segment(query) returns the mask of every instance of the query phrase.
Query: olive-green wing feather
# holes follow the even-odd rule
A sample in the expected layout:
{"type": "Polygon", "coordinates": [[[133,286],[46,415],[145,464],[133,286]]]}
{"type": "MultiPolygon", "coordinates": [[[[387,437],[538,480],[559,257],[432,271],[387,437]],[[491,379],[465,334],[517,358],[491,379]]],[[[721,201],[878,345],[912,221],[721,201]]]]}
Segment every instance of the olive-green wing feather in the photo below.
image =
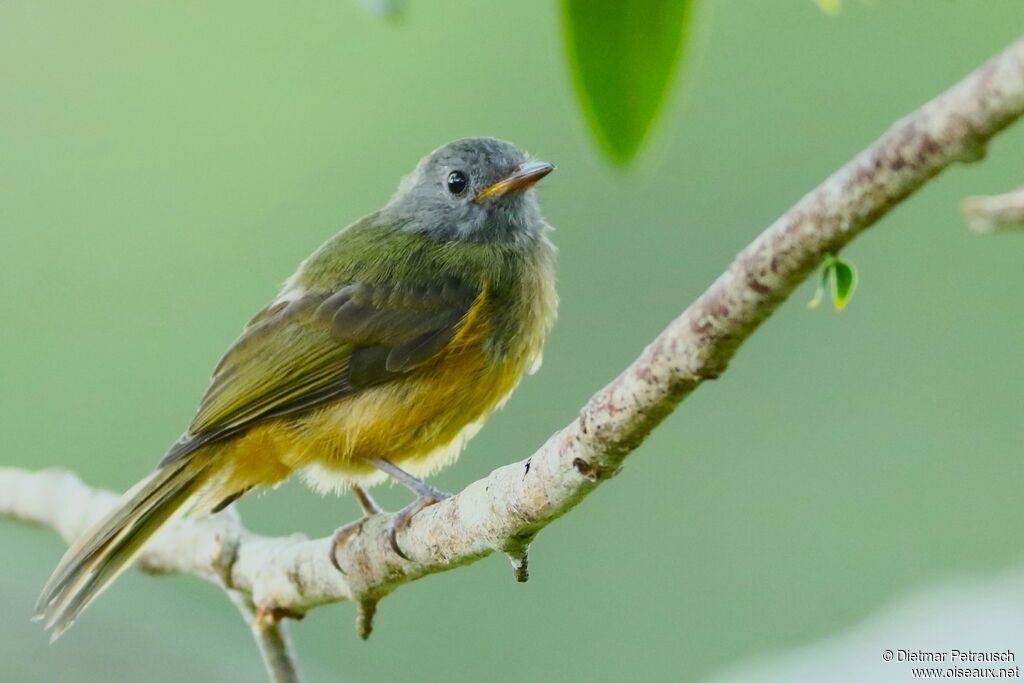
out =
{"type": "Polygon", "coordinates": [[[295,413],[381,383],[428,362],[451,341],[478,294],[477,288],[453,281],[443,285],[417,287],[351,283],[333,292],[310,292],[293,301],[277,304],[259,313],[221,360],[188,432],[170,449],[163,463],[179,459],[204,444],[238,433],[260,420],[295,413]]]}

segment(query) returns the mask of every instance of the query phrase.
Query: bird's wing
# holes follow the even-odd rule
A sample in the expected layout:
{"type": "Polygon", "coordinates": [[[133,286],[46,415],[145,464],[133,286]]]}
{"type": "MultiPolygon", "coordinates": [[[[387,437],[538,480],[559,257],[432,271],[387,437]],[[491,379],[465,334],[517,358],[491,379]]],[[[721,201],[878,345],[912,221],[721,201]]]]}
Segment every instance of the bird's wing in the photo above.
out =
{"type": "Polygon", "coordinates": [[[453,280],[443,285],[416,287],[352,283],[332,292],[308,293],[293,301],[276,303],[258,314],[221,360],[188,431],[169,451],[163,463],[175,461],[204,444],[238,433],[259,420],[295,413],[386,381],[428,362],[453,339],[459,326],[478,297],[479,289],[453,280]]]}

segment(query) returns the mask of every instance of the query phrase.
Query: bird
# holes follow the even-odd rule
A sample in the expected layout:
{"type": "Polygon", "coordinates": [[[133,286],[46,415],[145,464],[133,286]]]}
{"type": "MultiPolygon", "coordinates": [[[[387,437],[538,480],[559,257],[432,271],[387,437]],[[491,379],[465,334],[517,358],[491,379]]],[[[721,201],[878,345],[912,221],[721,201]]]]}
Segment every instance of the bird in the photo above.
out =
{"type": "Polygon", "coordinates": [[[533,185],[554,170],[553,164],[534,160],[510,142],[486,137],[456,139],[423,157],[383,208],[345,227],[300,264],[273,301],[254,316],[220,360],[191,423],[151,473],[126,492],[115,507],[69,548],[41,591],[35,612],[56,639],[124,570],[157,530],[178,514],[217,513],[251,490],[277,485],[295,472],[317,493],[353,491],[367,516],[378,509],[365,489],[391,479],[409,488],[416,498],[391,518],[391,548],[404,557],[397,536],[420,510],[448,496],[422,480],[454,460],[491,414],[504,404],[523,376],[539,369],[545,340],[557,316],[556,251],[533,185]]]}

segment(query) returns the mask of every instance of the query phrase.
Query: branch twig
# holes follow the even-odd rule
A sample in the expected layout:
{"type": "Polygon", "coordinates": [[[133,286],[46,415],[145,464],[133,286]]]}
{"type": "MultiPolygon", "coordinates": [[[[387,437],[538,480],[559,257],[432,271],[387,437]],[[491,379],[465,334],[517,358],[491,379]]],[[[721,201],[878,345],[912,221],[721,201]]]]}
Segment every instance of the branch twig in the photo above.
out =
{"type": "Polygon", "coordinates": [[[250,626],[255,641],[259,650],[271,683],[299,683],[300,678],[295,660],[288,639],[283,621],[270,615],[264,615],[254,609],[248,599],[238,592],[228,592],[232,600],[250,626]]]}
{"type": "Polygon", "coordinates": [[[970,229],[978,233],[988,233],[1005,230],[1024,230],[1024,186],[1013,191],[1001,195],[968,197],[962,201],[961,208],[970,229]]]}
{"type": "MultiPolygon", "coordinates": [[[[220,583],[227,591],[241,593],[263,618],[299,617],[314,606],[349,599],[361,604],[360,631],[368,634],[374,604],[403,583],[478,560],[498,550],[522,559],[535,533],[572,508],[617,470],[654,427],[705,380],[719,377],[738,348],[829,253],[834,253],[950,164],[981,159],[987,141],[1024,113],[1024,39],[1020,39],[954,87],[896,124],[871,146],[832,175],[764,231],[696,301],[671,323],[620,376],[592,397],[574,421],[553,436],[528,459],[501,467],[455,496],[417,514],[400,541],[411,561],[394,554],[388,540],[388,515],[376,515],[340,529],[341,550],[331,558],[332,539],[268,538],[247,532],[232,513],[180,521],[163,530],[139,558],[143,569],[194,574],[220,583]]],[[[71,475],[52,471],[36,473],[0,469],[0,512],[54,526],[67,541],[75,537],[114,503],[114,496],[88,488],[71,475]]],[[[516,573],[525,576],[525,562],[516,573]]]]}

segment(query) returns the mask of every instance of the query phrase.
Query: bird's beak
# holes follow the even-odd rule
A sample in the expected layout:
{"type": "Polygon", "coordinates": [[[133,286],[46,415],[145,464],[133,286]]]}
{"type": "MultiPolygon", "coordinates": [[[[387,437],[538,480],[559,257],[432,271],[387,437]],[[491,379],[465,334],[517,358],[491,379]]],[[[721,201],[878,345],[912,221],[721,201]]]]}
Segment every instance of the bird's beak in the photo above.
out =
{"type": "Polygon", "coordinates": [[[511,175],[485,188],[476,194],[474,198],[477,202],[494,197],[499,197],[514,191],[522,190],[530,187],[556,168],[551,164],[544,162],[530,162],[518,166],[511,175]]]}

